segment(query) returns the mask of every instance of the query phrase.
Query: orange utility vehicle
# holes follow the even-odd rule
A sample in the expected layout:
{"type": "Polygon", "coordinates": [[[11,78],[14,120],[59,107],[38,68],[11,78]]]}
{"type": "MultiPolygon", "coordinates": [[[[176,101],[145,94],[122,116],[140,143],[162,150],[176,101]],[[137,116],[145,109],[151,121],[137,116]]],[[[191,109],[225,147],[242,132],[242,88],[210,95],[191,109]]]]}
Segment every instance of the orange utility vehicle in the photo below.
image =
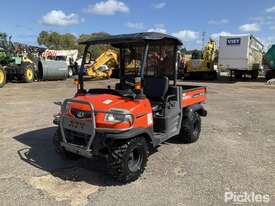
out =
{"type": "Polygon", "coordinates": [[[178,85],[176,80],[179,58],[178,47],[182,45],[181,41],[172,36],[159,33],[147,32],[132,34],[117,35],[80,43],[85,46],[84,55],[78,78],[78,88],[74,97],[58,103],[61,107],[61,111],[55,118],[53,122],[59,126],[54,136],[54,143],[56,147],[56,151],[66,157],[75,158],[82,156],[89,158],[96,156],[106,156],[111,175],[123,183],[135,181],[144,171],[150,151],[165,141],[175,136],[185,143],[195,142],[199,137],[201,130],[201,115],[206,117],[207,113],[202,104],[206,101],[206,88],[200,86],[178,85]],[[97,44],[109,44],[120,50],[120,82],[116,84],[115,88],[89,89],[84,88],[83,70],[85,63],[90,61],[89,47],[97,44]],[[132,72],[127,73],[129,64],[132,72]],[[133,61],[135,66],[135,72],[133,72],[133,61]]]}

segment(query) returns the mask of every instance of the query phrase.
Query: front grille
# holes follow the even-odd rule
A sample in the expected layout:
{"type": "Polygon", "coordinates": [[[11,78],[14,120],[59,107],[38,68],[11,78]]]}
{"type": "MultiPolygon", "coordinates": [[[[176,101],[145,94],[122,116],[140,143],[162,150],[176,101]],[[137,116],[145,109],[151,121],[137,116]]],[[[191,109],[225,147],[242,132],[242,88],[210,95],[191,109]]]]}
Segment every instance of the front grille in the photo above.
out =
{"type": "Polygon", "coordinates": [[[72,107],[71,112],[71,114],[75,117],[79,119],[85,119],[90,118],[92,117],[92,113],[90,111],[86,111],[77,109],[73,109],[72,107]]]}
{"type": "Polygon", "coordinates": [[[82,146],[87,146],[88,142],[91,137],[91,135],[85,134],[71,130],[67,129],[64,129],[65,136],[68,143],[70,143],[82,146]]]}

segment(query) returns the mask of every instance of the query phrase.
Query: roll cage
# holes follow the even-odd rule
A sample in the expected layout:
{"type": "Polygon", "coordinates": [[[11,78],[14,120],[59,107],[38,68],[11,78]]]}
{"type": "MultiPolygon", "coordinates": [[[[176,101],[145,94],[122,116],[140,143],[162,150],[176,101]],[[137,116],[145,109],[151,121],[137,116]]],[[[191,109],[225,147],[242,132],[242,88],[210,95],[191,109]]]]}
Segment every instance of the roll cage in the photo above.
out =
{"type": "Polygon", "coordinates": [[[138,71],[131,77],[135,79],[137,77],[141,80],[140,96],[143,96],[143,81],[145,76],[166,76],[176,84],[178,65],[179,56],[177,52],[179,46],[183,44],[180,40],[172,36],[160,33],[152,32],[146,32],[144,33],[140,33],[121,35],[116,35],[103,38],[94,39],[90,41],[80,42],[80,44],[85,46],[82,63],[79,72],[78,76],[79,84],[78,92],[85,92],[84,85],[84,80],[83,76],[84,72],[84,68],[89,52],[89,48],[94,45],[101,44],[109,44],[118,49],[119,49],[119,54],[120,84],[125,85],[127,77],[125,73],[126,65],[127,52],[133,52],[134,48],[139,48],[134,52],[140,51],[139,55],[136,59],[139,63],[138,71]],[[157,59],[154,66],[150,65],[150,60],[153,58],[157,59]],[[161,74],[163,69],[159,66],[166,65],[165,70],[167,70],[165,74],[161,74]],[[162,49],[169,46],[169,51],[164,49],[162,49]],[[165,65],[164,63],[165,59],[168,59],[165,65]],[[163,62],[157,62],[157,60],[163,60],[163,62]],[[151,74],[147,71],[149,67],[151,74]]]}

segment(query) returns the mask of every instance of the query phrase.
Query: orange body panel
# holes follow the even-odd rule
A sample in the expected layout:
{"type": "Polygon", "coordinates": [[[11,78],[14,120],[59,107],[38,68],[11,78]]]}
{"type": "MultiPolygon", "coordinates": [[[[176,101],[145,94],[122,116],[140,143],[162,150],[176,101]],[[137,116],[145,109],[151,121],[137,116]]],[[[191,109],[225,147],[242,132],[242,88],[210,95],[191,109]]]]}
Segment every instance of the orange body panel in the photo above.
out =
{"type": "Polygon", "coordinates": [[[192,105],[205,102],[207,98],[206,92],[206,88],[200,87],[202,88],[194,89],[196,90],[187,91],[182,93],[182,98],[181,103],[182,107],[186,107],[192,105]]]}
{"type": "MultiPolygon", "coordinates": [[[[105,115],[104,111],[108,111],[111,109],[121,109],[126,110],[134,116],[134,120],[133,127],[138,128],[142,127],[145,128],[152,126],[152,121],[148,118],[151,113],[152,115],[152,110],[150,102],[148,99],[134,99],[108,94],[99,94],[93,95],[87,94],[83,96],[78,96],[73,99],[78,100],[82,100],[91,103],[96,111],[98,111],[95,116],[96,118],[96,128],[124,129],[129,128],[131,124],[128,122],[114,123],[105,121],[105,115]]],[[[77,103],[70,103],[70,109],[76,109],[85,111],[89,111],[90,109],[88,105],[81,104],[77,103]]]]}
{"type": "MultiPolygon", "coordinates": [[[[91,103],[96,111],[95,115],[96,121],[96,128],[122,129],[126,129],[132,126],[134,128],[147,128],[153,126],[153,119],[151,103],[147,98],[143,99],[135,99],[109,94],[85,94],[74,97],[75,100],[80,100],[91,103]],[[106,112],[110,111],[112,109],[120,109],[128,111],[129,113],[133,115],[133,123],[127,122],[117,122],[119,123],[105,121],[106,112]]],[[[181,106],[185,107],[196,104],[206,101],[206,88],[202,87],[198,87],[200,88],[187,90],[182,93],[181,106]]],[[[90,107],[87,105],[73,102],[68,104],[70,109],[74,109],[86,111],[90,111],[90,107]]],[[[67,115],[72,115],[71,113],[67,115]]]]}

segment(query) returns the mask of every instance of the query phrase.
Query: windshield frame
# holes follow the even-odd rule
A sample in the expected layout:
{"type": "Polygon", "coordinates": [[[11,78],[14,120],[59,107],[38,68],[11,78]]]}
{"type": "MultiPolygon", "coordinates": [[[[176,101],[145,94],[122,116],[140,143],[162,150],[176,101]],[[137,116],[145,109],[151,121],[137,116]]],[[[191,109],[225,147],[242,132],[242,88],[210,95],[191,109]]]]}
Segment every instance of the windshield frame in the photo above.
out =
{"type": "MultiPolygon", "coordinates": [[[[126,43],[128,44],[111,45],[119,49],[120,53],[119,66],[120,71],[119,74],[120,83],[125,83],[125,49],[130,47],[130,46],[134,47],[135,46],[144,46],[144,49],[141,60],[140,59],[141,63],[140,69],[137,75],[133,75],[133,77],[140,77],[143,82],[144,77],[145,69],[147,62],[148,54],[150,46],[158,45],[162,46],[161,45],[165,46],[165,44],[161,44],[161,42],[156,42],[146,41],[142,44],[136,44],[126,43]]],[[[84,67],[86,63],[86,59],[89,52],[89,48],[97,44],[86,44],[83,55],[82,62],[80,67],[78,76],[79,86],[78,90],[81,92],[85,91],[84,86],[84,80],[83,76],[84,72],[84,67]]],[[[170,66],[172,66],[171,71],[173,71],[173,75],[170,76],[173,81],[174,81],[174,85],[176,85],[177,75],[177,71],[178,63],[177,65],[178,59],[178,46],[175,44],[170,45],[174,47],[173,59],[173,63],[174,61],[176,63],[170,66]]]]}

